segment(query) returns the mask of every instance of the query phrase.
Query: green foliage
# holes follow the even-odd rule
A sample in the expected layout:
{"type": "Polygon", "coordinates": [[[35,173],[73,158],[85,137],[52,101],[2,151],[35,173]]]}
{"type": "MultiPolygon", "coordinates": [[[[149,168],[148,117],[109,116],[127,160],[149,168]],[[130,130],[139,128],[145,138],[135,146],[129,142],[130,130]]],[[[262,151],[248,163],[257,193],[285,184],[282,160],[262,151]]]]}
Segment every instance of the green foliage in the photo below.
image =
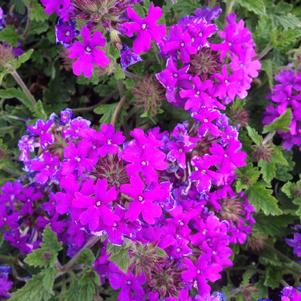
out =
{"type": "Polygon", "coordinates": [[[291,109],[287,109],[286,112],[276,119],[270,124],[265,126],[263,130],[263,133],[273,132],[278,130],[281,131],[285,132],[289,131],[289,126],[291,123],[292,118],[292,114],[291,109]]]}
{"type": "Polygon", "coordinates": [[[249,187],[248,191],[247,189],[247,194],[250,201],[255,207],[257,211],[257,212],[261,211],[266,215],[281,215],[283,211],[279,208],[278,204],[278,200],[272,195],[273,193],[272,189],[267,188],[265,183],[260,181],[249,187]]]}
{"type": "Polygon", "coordinates": [[[31,253],[25,258],[25,262],[30,265],[36,267],[54,267],[57,261],[57,257],[59,252],[62,248],[61,244],[58,240],[55,233],[51,231],[49,227],[46,227],[43,233],[43,241],[40,248],[36,250],[35,250],[31,253]]]}
{"type": "Polygon", "coordinates": [[[32,279],[27,282],[23,287],[15,292],[9,300],[12,301],[47,301],[51,299],[54,295],[53,286],[55,280],[56,272],[55,268],[47,268],[42,271],[38,274],[33,276],[32,279]]]}

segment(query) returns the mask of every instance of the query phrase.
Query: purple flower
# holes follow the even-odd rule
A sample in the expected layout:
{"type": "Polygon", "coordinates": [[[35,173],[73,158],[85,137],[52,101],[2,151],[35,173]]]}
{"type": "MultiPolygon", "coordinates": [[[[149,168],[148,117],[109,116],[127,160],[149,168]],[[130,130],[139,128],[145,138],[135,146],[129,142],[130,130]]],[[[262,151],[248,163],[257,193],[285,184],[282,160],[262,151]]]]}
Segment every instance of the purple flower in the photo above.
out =
{"type": "Polygon", "coordinates": [[[286,243],[291,247],[293,248],[294,253],[296,256],[301,258],[301,225],[298,225],[293,228],[297,231],[293,234],[293,238],[291,239],[286,239],[286,243]]]}
{"type": "Polygon", "coordinates": [[[163,200],[165,195],[159,185],[150,189],[146,189],[144,183],[139,176],[135,177],[131,177],[130,184],[125,184],[121,186],[121,192],[127,195],[132,198],[132,200],[129,205],[128,211],[126,215],[131,222],[137,219],[141,213],[144,220],[146,222],[149,224],[154,224],[156,219],[161,216],[162,212],[161,206],[157,204],[156,201],[163,200]]]}
{"type": "Polygon", "coordinates": [[[122,69],[123,70],[125,71],[128,67],[137,63],[138,62],[142,61],[142,58],[134,52],[126,45],[124,45],[120,55],[120,62],[122,69]]]}
{"type": "Polygon", "coordinates": [[[109,188],[106,180],[102,180],[98,179],[95,185],[90,181],[87,184],[84,190],[80,192],[76,192],[74,198],[72,202],[72,207],[81,210],[79,217],[80,222],[84,225],[88,225],[90,231],[99,231],[100,229],[101,223],[108,226],[112,226],[119,219],[117,215],[112,211],[112,203],[117,197],[117,192],[115,188],[109,188]]]}
{"type": "Polygon", "coordinates": [[[29,133],[39,137],[40,146],[44,149],[48,147],[51,143],[52,145],[54,141],[54,137],[53,135],[50,131],[52,126],[53,126],[53,121],[51,120],[44,121],[42,120],[38,120],[33,126],[29,126],[28,129],[29,133]]]}
{"type": "Polygon", "coordinates": [[[166,55],[178,55],[181,60],[185,63],[189,63],[190,61],[190,56],[197,53],[197,49],[193,46],[192,47],[193,41],[191,37],[188,32],[184,31],[182,27],[178,25],[173,25],[170,30],[170,34],[168,39],[166,41],[162,42],[161,47],[162,52],[166,55]]]}
{"type": "Polygon", "coordinates": [[[105,46],[106,41],[101,32],[96,32],[92,35],[90,31],[86,25],[81,30],[81,36],[83,40],[82,42],[76,41],[69,49],[69,58],[75,59],[72,65],[73,71],[75,75],[79,76],[82,74],[88,78],[92,77],[94,65],[104,68],[108,66],[110,62],[104,51],[98,48],[105,46]]]}
{"type": "Polygon", "coordinates": [[[121,271],[115,266],[112,264],[110,264],[109,281],[112,288],[116,290],[120,290],[118,297],[118,301],[139,301],[144,300],[144,294],[143,286],[146,280],[143,274],[138,276],[134,276],[130,271],[126,274],[121,271]]]}
{"type": "Polygon", "coordinates": [[[9,291],[12,287],[13,283],[10,281],[9,281],[7,276],[1,275],[0,276],[0,297],[3,298],[9,298],[10,296],[9,291]]]}
{"type": "Polygon", "coordinates": [[[109,124],[102,124],[100,130],[97,134],[97,139],[101,145],[97,150],[99,155],[102,157],[104,157],[109,154],[114,154],[119,152],[119,145],[123,144],[124,140],[125,142],[125,138],[120,130],[115,133],[115,130],[113,126],[109,124]]]}
{"type": "Polygon", "coordinates": [[[0,6],[0,29],[1,31],[4,27],[5,29],[6,23],[6,18],[2,8],[0,6]]]}
{"type": "Polygon", "coordinates": [[[65,20],[68,19],[70,12],[71,7],[71,3],[70,0],[41,0],[41,1],[45,8],[45,12],[48,14],[57,14],[60,18],[65,20]]]}
{"type": "Polygon", "coordinates": [[[55,156],[48,152],[44,152],[40,157],[35,159],[31,161],[30,169],[31,171],[36,173],[35,178],[36,182],[40,184],[44,184],[48,181],[54,180],[57,172],[59,168],[60,162],[57,156],[55,156]]]}
{"type": "Polygon", "coordinates": [[[67,48],[68,47],[71,45],[78,34],[78,32],[76,29],[76,23],[73,21],[65,22],[61,20],[59,20],[55,26],[56,42],[63,45],[63,46],[67,48]]]}
{"type": "Polygon", "coordinates": [[[166,29],[164,25],[158,25],[157,23],[162,15],[162,11],[160,7],[156,7],[151,3],[148,14],[145,18],[141,18],[134,10],[133,8],[129,7],[127,9],[127,15],[130,21],[122,24],[120,29],[125,36],[132,37],[136,34],[138,34],[133,44],[133,49],[136,54],[140,54],[148,51],[151,47],[151,41],[153,40],[159,43],[166,33],[166,29]]]}
{"type": "Polygon", "coordinates": [[[188,79],[189,75],[187,74],[189,67],[190,66],[186,66],[182,68],[178,69],[175,61],[171,58],[170,57],[167,61],[166,65],[166,69],[156,74],[156,77],[165,88],[168,89],[175,88],[179,82],[180,81],[184,79],[188,79]]]}

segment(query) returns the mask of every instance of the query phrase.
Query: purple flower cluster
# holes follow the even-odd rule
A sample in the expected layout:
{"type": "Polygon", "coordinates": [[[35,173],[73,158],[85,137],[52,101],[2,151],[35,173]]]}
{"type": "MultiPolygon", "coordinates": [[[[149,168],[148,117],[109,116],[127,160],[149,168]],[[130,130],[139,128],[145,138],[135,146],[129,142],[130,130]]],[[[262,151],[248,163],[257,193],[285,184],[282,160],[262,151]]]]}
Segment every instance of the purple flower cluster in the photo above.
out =
{"type": "Polygon", "coordinates": [[[245,26],[243,20],[236,22],[236,17],[233,13],[227,17],[227,23],[225,27],[222,31],[218,31],[218,27],[212,22],[221,14],[221,9],[217,8],[212,10],[205,8],[196,10],[194,16],[187,16],[183,18],[176,24],[171,27],[168,36],[159,43],[161,53],[167,60],[166,69],[157,74],[157,78],[166,89],[166,94],[167,100],[171,103],[182,107],[191,112],[197,112],[203,108],[216,109],[214,108],[223,109],[225,104],[231,103],[236,97],[245,98],[251,85],[252,79],[258,76],[258,71],[261,67],[260,63],[256,57],[255,46],[251,33],[245,26]],[[216,40],[215,36],[217,33],[219,37],[220,43],[211,42],[216,40]]]}
{"type": "Polygon", "coordinates": [[[236,194],[231,187],[235,179],[235,170],[245,165],[246,154],[241,150],[237,129],[231,126],[226,116],[214,109],[207,109],[193,115],[195,123],[192,128],[188,123],[178,124],[171,133],[161,132],[158,127],[145,132],[138,128],[131,131],[131,140],[126,140],[122,132],[116,131],[112,125],[102,124],[99,130],[91,127],[89,121],[78,117],[72,119],[72,112],[67,109],[59,116],[53,115],[46,121],[38,120],[35,125],[28,127],[27,134],[19,141],[20,157],[29,180],[37,184],[24,186],[19,183],[8,183],[2,189],[2,210],[8,218],[6,224],[1,227],[7,238],[15,246],[17,241],[9,238],[14,228],[20,241],[17,247],[26,252],[38,245],[42,228],[48,223],[66,245],[71,256],[93,235],[106,237],[101,254],[94,266],[102,279],[108,279],[113,289],[120,290],[118,300],[163,300],[222,300],[218,294],[211,295],[210,283],[220,279],[222,270],[231,266],[231,245],[245,242],[254,222],[252,215],[254,210],[242,193],[236,194]],[[109,260],[110,253],[106,252],[107,243],[122,246],[130,241],[134,249],[129,250],[130,264],[127,274],[109,260]],[[49,198],[45,199],[43,194],[34,191],[34,186],[39,191],[47,190],[49,198]],[[167,256],[158,256],[157,248],[161,249],[167,256]],[[189,297],[192,290],[197,290],[197,296],[189,297]]]}
{"type": "Polygon", "coordinates": [[[109,0],[105,2],[101,0],[41,0],[47,14],[57,14],[59,18],[55,30],[57,43],[62,45],[68,49],[68,57],[72,62],[73,73],[78,76],[82,74],[89,79],[92,76],[95,66],[104,69],[110,64],[110,56],[108,53],[106,34],[110,35],[110,42],[116,46],[120,53],[121,64],[124,69],[142,59],[134,52],[124,51],[127,47],[125,44],[123,47],[120,40],[121,30],[125,36],[132,36],[137,33],[137,41],[134,45],[134,49],[140,52],[149,50],[152,38],[159,42],[160,37],[165,34],[165,27],[155,24],[161,15],[161,8],[151,5],[148,16],[144,18],[139,17],[130,6],[141,1],[139,0],[109,0]],[[100,24],[104,32],[104,34],[98,30],[100,24]],[[78,26],[82,27],[80,31],[77,30],[78,26]]]}
{"type": "Polygon", "coordinates": [[[265,115],[263,121],[264,124],[268,124],[283,114],[289,107],[292,111],[292,115],[293,117],[289,128],[289,132],[281,132],[279,133],[283,139],[283,145],[285,149],[290,149],[294,146],[301,148],[301,135],[300,137],[301,129],[301,73],[297,71],[291,70],[282,70],[276,77],[277,84],[273,88],[270,98],[272,102],[266,108],[265,115]]]}
{"type": "Polygon", "coordinates": [[[301,225],[296,225],[294,228],[295,231],[293,235],[293,238],[289,239],[286,239],[286,242],[291,248],[292,246],[295,256],[299,257],[301,260],[301,225]]]}

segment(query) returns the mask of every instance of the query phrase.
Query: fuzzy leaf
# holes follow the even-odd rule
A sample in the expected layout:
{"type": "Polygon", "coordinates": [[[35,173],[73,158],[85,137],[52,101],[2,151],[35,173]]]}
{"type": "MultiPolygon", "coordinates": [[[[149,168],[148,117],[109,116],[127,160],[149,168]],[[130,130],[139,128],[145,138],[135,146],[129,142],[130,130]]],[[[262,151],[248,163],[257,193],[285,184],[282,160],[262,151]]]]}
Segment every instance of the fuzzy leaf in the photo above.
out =
{"type": "Polygon", "coordinates": [[[258,213],[260,211],[264,212],[264,214],[269,215],[278,215],[282,214],[282,210],[278,207],[278,202],[276,198],[271,194],[273,193],[272,189],[266,188],[265,184],[262,182],[258,182],[250,187],[248,191],[248,194],[249,200],[255,207],[258,213]]]}
{"type": "Polygon", "coordinates": [[[118,103],[115,103],[111,104],[102,104],[98,106],[94,109],[94,113],[99,114],[97,115],[102,115],[101,120],[100,118],[100,123],[110,123],[111,118],[118,103]]]}
{"type": "Polygon", "coordinates": [[[62,249],[62,245],[61,244],[58,240],[55,233],[51,231],[49,227],[46,227],[43,233],[43,241],[41,246],[39,249],[35,250],[31,253],[25,258],[25,262],[30,265],[36,267],[43,267],[54,266],[57,260],[58,252],[62,249]]]}
{"type": "Polygon", "coordinates": [[[278,130],[286,132],[289,131],[289,128],[288,128],[291,123],[292,118],[292,114],[291,109],[287,109],[285,113],[276,119],[270,124],[265,126],[263,130],[263,133],[273,132],[278,130]]]}
{"type": "Polygon", "coordinates": [[[15,28],[13,26],[9,25],[0,31],[0,40],[1,42],[5,42],[12,46],[17,46],[18,40],[19,42],[19,37],[17,33],[15,28]]]}
{"type": "Polygon", "coordinates": [[[262,136],[259,135],[257,131],[253,128],[249,126],[247,126],[247,131],[249,136],[256,145],[260,145],[261,144],[263,140],[262,136]]]}
{"type": "Polygon", "coordinates": [[[265,15],[266,13],[266,9],[265,4],[263,0],[236,0],[236,4],[237,3],[241,6],[248,10],[253,12],[257,15],[265,15]]]}
{"type": "Polygon", "coordinates": [[[47,301],[51,299],[54,294],[53,289],[53,285],[55,280],[56,270],[54,269],[47,269],[34,276],[33,275],[32,279],[27,282],[23,287],[12,294],[12,297],[8,300],[13,301],[47,301]]]}

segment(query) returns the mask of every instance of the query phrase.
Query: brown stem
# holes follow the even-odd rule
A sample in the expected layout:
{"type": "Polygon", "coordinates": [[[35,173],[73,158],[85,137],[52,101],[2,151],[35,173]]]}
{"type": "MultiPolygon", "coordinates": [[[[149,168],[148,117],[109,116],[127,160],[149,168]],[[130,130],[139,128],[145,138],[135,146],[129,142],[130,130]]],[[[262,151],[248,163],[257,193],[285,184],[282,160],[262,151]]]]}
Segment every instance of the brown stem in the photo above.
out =
{"type": "Polygon", "coordinates": [[[102,99],[101,101],[94,105],[87,107],[78,108],[74,108],[71,110],[75,113],[79,113],[88,112],[93,110],[98,107],[98,106],[107,102],[114,96],[116,92],[113,92],[111,93],[102,99]]]}
{"type": "Polygon", "coordinates": [[[57,277],[58,277],[64,274],[72,269],[75,265],[79,257],[83,251],[83,250],[92,248],[100,239],[101,237],[96,236],[92,236],[87,242],[72,258],[69,262],[68,262],[60,269],[58,275],[57,273],[57,277]]]}
{"type": "Polygon", "coordinates": [[[11,69],[10,72],[10,73],[21,88],[24,93],[31,102],[34,107],[36,105],[36,101],[34,97],[31,93],[22,79],[18,73],[15,69],[11,69]]]}
{"type": "Polygon", "coordinates": [[[123,105],[125,104],[126,98],[124,95],[120,100],[116,107],[112,116],[110,124],[115,125],[116,122],[119,114],[121,110],[123,105]]]}

